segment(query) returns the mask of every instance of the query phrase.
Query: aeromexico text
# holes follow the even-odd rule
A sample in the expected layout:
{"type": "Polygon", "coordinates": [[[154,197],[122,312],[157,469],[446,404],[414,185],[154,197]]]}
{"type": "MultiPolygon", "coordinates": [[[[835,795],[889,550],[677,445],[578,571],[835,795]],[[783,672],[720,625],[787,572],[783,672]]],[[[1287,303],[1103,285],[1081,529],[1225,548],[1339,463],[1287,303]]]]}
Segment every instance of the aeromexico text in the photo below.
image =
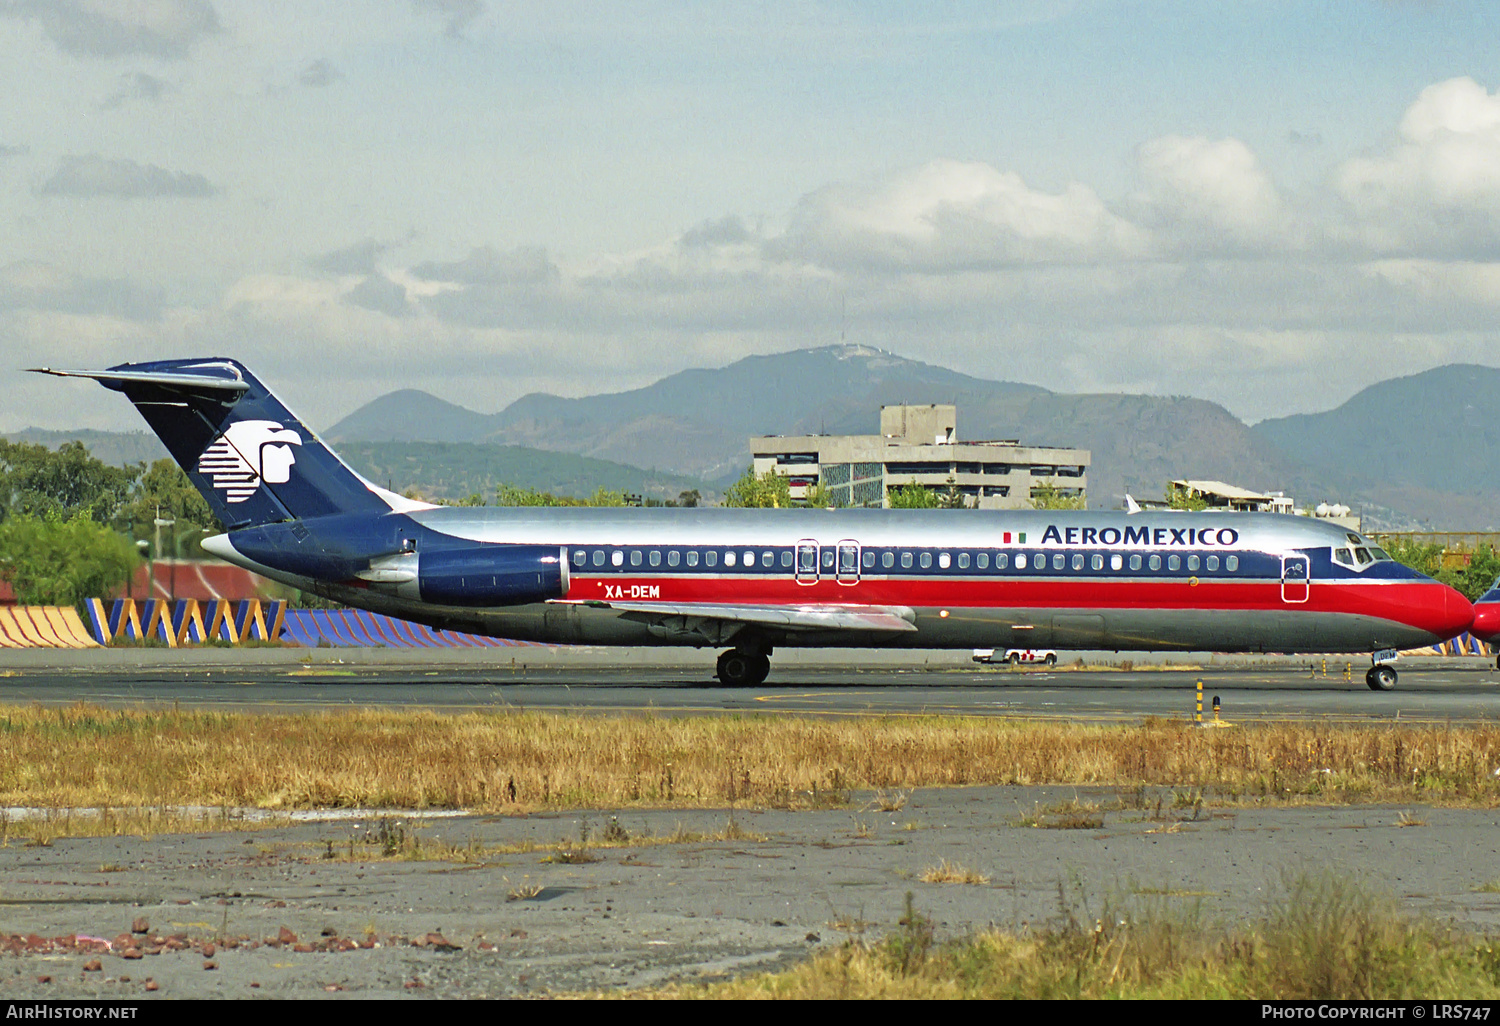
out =
{"type": "Polygon", "coordinates": [[[1153,527],[1149,525],[1101,528],[1047,525],[1040,544],[1074,545],[1172,547],[1232,547],[1239,542],[1239,534],[1234,528],[1197,528],[1153,527]]]}

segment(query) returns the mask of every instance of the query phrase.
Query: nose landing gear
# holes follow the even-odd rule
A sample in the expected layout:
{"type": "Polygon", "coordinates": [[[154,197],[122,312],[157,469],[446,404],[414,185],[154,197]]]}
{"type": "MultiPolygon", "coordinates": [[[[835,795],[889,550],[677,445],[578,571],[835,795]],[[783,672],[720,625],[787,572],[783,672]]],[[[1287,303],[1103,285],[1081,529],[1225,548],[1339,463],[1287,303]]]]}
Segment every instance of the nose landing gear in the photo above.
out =
{"type": "Polygon", "coordinates": [[[1382,691],[1392,690],[1396,686],[1398,679],[1397,671],[1393,667],[1383,664],[1377,664],[1368,670],[1366,676],[1366,683],[1371,690],[1382,691]]]}
{"type": "Polygon", "coordinates": [[[752,652],[740,649],[733,649],[723,653],[718,657],[716,676],[723,685],[737,687],[753,687],[763,683],[769,674],[770,666],[769,655],[761,652],[752,652]]]}

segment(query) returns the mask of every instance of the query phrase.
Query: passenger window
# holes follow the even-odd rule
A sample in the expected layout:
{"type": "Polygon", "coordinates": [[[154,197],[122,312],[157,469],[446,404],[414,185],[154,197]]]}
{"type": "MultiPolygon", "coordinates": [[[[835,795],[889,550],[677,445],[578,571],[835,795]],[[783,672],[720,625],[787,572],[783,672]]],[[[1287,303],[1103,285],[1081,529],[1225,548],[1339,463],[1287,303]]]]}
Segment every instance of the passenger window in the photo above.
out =
{"type": "Polygon", "coordinates": [[[1065,555],[1058,553],[1053,556],[1052,562],[1054,570],[1060,570],[1064,569],[1065,561],[1065,555]]]}
{"type": "Polygon", "coordinates": [[[1174,572],[1180,570],[1181,566],[1181,561],[1179,556],[1174,554],[1169,556],[1167,562],[1168,570],[1174,572]]]}
{"type": "Polygon", "coordinates": [[[680,559],[680,554],[678,550],[669,550],[667,557],[668,567],[675,567],[679,565],[680,559]]]}
{"type": "Polygon", "coordinates": [[[746,550],[743,555],[743,565],[747,568],[752,568],[755,564],[755,555],[753,551],[746,550]]]}
{"type": "Polygon", "coordinates": [[[1131,571],[1139,571],[1142,567],[1142,557],[1138,554],[1131,554],[1129,562],[1131,571]]]}
{"type": "Polygon", "coordinates": [[[913,564],[913,559],[911,551],[903,551],[901,554],[901,565],[903,569],[910,569],[913,564]]]}
{"type": "Polygon", "coordinates": [[[1122,569],[1123,559],[1120,554],[1113,554],[1111,557],[1110,564],[1111,570],[1118,571],[1122,569]]]}
{"type": "MultiPolygon", "coordinates": [[[[726,550],[724,557],[724,563],[726,567],[732,567],[736,565],[737,559],[736,553],[732,550],[726,550]]],[[[712,565],[714,555],[710,552],[710,565],[712,565]]]]}
{"type": "Polygon", "coordinates": [[[1149,557],[1148,564],[1149,569],[1153,571],[1160,571],[1162,561],[1160,556],[1156,554],[1153,554],[1149,557]]]}
{"type": "MultiPolygon", "coordinates": [[[[1015,565],[1017,569],[1025,569],[1027,566],[1027,555],[1023,552],[1016,555],[1015,565]]],[[[1004,553],[1000,558],[1004,559],[1004,553]]]]}
{"type": "Polygon", "coordinates": [[[686,564],[689,568],[698,566],[699,561],[699,553],[695,550],[689,550],[686,555],[686,564]]]}
{"type": "MultiPolygon", "coordinates": [[[[1007,569],[1009,559],[1008,554],[1003,552],[996,555],[996,569],[1007,569]]],[[[1024,567],[1024,562],[1020,561],[1023,557],[1018,557],[1017,567],[1024,567]]]]}
{"type": "Polygon", "coordinates": [[[761,560],[763,568],[772,568],[775,563],[775,554],[768,550],[763,552],[761,560]]]}
{"type": "Polygon", "coordinates": [[[659,550],[651,550],[648,559],[650,566],[655,567],[660,566],[661,560],[661,554],[659,550]]]}
{"type": "Polygon", "coordinates": [[[624,561],[624,551],[616,549],[612,551],[610,557],[611,565],[617,567],[622,566],[624,561]]]}
{"type": "Polygon", "coordinates": [[[881,554],[881,563],[883,568],[888,569],[894,567],[895,557],[894,552],[887,551],[881,554]]]}
{"type": "Polygon", "coordinates": [[[704,562],[707,567],[716,567],[718,560],[718,554],[716,550],[706,550],[704,554],[704,562]]]}
{"type": "Polygon", "coordinates": [[[605,554],[603,550],[595,550],[592,557],[592,562],[594,566],[599,567],[603,566],[605,562],[605,554]]]}
{"type": "Polygon", "coordinates": [[[1206,569],[1209,571],[1217,571],[1219,568],[1219,557],[1216,555],[1209,555],[1206,559],[1206,569]]]}
{"type": "Polygon", "coordinates": [[[948,569],[951,564],[951,558],[949,553],[943,551],[938,558],[938,566],[942,569],[948,569]]]}
{"type": "Polygon", "coordinates": [[[834,551],[832,547],[823,547],[821,557],[821,564],[824,569],[832,569],[834,565],[834,551]]]}
{"type": "Polygon", "coordinates": [[[632,550],[630,554],[630,562],[633,567],[638,567],[642,565],[643,557],[641,550],[632,550]]]}
{"type": "Polygon", "coordinates": [[[865,569],[872,569],[875,565],[876,554],[873,550],[867,549],[862,554],[862,564],[865,569]]]}
{"type": "Polygon", "coordinates": [[[1103,569],[1104,561],[1102,554],[1094,553],[1091,558],[1091,569],[1097,571],[1103,569]]]}
{"type": "Polygon", "coordinates": [[[1233,555],[1226,556],[1226,569],[1231,572],[1238,570],[1239,561],[1237,556],[1233,555]]]}
{"type": "Polygon", "coordinates": [[[982,552],[977,554],[975,558],[977,568],[982,570],[988,568],[989,562],[989,558],[988,553],[982,552]]]}
{"type": "Polygon", "coordinates": [[[970,556],[966,551],[957,555],[957,566],[961,569],[967,569],[970,564],[970,556]]]}
{"type": "Polygon", "coordinates": [[[932,564],[932,556],[930,552],[924,551],[920,553],[919,561],[922,569],[929,569],[932,564]]]}
{"type": "Polygon", "coordinates": [[[1190,555],[1187,560],[1187,563],[1189,571],[1197,571],[1199,568],[1199,557],[1196,555],[1190,555]]]}
{"type": "Polygon", "coordinates": [[[793,555],[791,550],[783,550],[780,555],[780,563],[783,568],[791,568],[793,564],[793,555]]]}
{"type": "Polygon", "coordinates": [[[1084,566],[1084,558],[1083,554],[1079,553],[1072,556],[1072,569],[1076,571],[1082,570],[1084,566]]]}
{"type": "Polygon", "coordinates": [[[587,563],[587,553],[582,550],[575,550],[573,554],[573,562],[575,566],[582,567],[587,563]]]}

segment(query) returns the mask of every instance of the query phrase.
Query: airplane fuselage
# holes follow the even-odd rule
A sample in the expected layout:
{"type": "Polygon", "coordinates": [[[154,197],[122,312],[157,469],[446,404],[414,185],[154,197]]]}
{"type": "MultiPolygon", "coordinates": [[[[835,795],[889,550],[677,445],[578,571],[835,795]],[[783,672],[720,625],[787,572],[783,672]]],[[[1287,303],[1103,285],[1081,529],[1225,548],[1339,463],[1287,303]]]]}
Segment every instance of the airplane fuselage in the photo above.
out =
{"type": "Polygon", "coordinates": [[[213,551],[269,576],[342,602],[440,627],[553,643],[637,645],[721,645],[755,636],[765,647],[976,648],[1015,645],[1149,651],[1176,650],[1337,652],[1416,647],[1448,637],[1467,627],[1472,611],[1463,596],[1390,560],[1336,561],[1335,552],[1369,544],[1334,525],[1286,515],[1148,512],[1131,515],[1081,512],[522,508],[445,507],[383,516],[378,547],[411,550],[385,562],[386,572],[333,577],[280,551],[267,557],[231,533],[213,551]],[[561,592],[542,601],[486,606],[433,600],[420,568],[431,551],[492,546],[530,547],[552,553],[563,568],[561,592]],[[905,628],[777,623],[773,611],[873,609],[906,620],[905,628]]]}

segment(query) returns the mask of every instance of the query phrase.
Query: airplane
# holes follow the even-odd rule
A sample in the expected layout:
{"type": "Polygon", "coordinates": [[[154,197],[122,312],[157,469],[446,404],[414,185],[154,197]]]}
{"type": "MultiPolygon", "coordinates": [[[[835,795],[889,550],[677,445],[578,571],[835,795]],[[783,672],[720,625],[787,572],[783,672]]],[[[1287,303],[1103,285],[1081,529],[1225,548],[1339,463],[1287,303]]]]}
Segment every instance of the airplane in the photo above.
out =
{"type": "Polygon", "coordinates": [[[754,686],[766,681],[776,648],[1060,648],[1153,651],[1372,653],[1366,682],[1373,691],[1395,687],[1397,650],[1439,643],[1470,628],[1475,610],[1461,593],[1396,562],[1358,533],[1302,516],[1241,513],[751,509],[445,507],[405,498],[366,480],[347,466],[245,367],[230,358],[125,363],[105,370],[34,369],[41,373],[92,379],[125,395],[153,428],[228,530],[201,542],[206,551],[274,580],[349,605],[445,629],[557,644],[722,647],[715,674],[724,686],[754,686]]]}
{"type": "MultiPolygon", "coordinates": [[[[1488,644],[1495,645],[1500,644],[1500,578],[1497,578],[1491,588],[1473,603],[1475,612],[1474,619],[1470,631],[1471,635],[1488,644]]],[[[1497,653],[1496,664],[1500,670],[1500,653],[1497,653]]]]}

